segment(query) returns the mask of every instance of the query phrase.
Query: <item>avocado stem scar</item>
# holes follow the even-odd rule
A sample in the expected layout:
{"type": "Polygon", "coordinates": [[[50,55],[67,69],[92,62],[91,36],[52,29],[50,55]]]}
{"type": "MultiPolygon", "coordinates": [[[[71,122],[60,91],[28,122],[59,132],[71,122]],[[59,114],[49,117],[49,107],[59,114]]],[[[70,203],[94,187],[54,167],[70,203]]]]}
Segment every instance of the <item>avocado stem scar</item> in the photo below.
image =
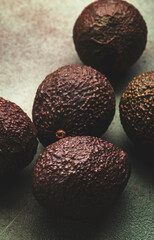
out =
{"type": "Polygon", "coordinates": [[[56,133],[56,138],[61,139],[65,137],[66,136],[66,132],[63,130],[58,130],[56,133]]]}

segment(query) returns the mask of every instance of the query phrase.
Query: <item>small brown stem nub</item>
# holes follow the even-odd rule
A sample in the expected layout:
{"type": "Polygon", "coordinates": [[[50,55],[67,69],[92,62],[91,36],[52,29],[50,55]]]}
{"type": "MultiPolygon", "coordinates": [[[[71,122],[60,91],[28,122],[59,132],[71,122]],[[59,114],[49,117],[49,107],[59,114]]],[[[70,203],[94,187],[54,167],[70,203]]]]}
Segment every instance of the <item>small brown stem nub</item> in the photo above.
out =
{"type": "Polygon", "coordinates": [[[63,130],[58,130],[56,133],[56,138],[61,139],[65,137],[66,136],[66,132],[63,130]]]}

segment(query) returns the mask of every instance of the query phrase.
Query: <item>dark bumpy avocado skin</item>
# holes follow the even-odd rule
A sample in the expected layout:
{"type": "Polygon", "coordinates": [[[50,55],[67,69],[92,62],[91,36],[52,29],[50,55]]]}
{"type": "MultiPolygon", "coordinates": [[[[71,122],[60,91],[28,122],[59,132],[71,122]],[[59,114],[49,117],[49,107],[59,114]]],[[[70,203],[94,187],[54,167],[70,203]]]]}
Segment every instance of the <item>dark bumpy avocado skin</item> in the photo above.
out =
{"type": "Polygon", "coordinates": [[[153,116],[154,110],[154,71],[148,71],[150,72],[143,73],[140,75],[134,78],[128,85],[125,91],[123,92],[120,103],[120,114],[121,122],[123,126],[125,131],[130,139],[132,139],[135,143],[140,144],[144,144],[150,147],[150,146],[154,146],[154,120],[153,116]]]}
{"type": "Polygon", "coordinates": [[[57,133],[61,131],[63,136],[73,136],[84,135],[101,136],[105,132],[112,120],[115,112],[115,98],[114,91],[110,83],[105,76],[94,69],[90,67],[79,65],[68,65],[61,68],[47,76],[43,82],[40,85],[37,91],[33,107],[33,120],[38,132],[38,137],[41,143],[45,146],[57,140],[57,133]]]}
{"type": "Polygon", "coordinates": [[[40,156],[34,168],[33,175],[33,193],[40,204],[47,209],[51,211],[52,214],[76,216],[82,216],[84,217],[102,214],[106,212],[117,199],[125,188],[130,175],[130,162],[126,153],[110,143],[104,141],[100,138],[89,136],[79,136],[75,137],[68,137],[60,140],[48,146],[40,156]]]}
{"type": "Polygon", "coordinates": [[[139,58],[145,48],[146,43],[147,39],[147,29],[146,24],[143,18],[137,9],[132,5],[124,1],[117,0],[109,1],[105,1],[101,0],[90,4],[86,7],[78,18],[74,26],[73,32],[73,36],[76,49],[80,58],[84,64],[89,65],[102,72],[109,73],[121,71],[125,71],[129,67],[139,58]]]}
{"type": "Polygon", "coordinates": [[[37,134],[35,126],[25,112],[18,106],[14,103],[4,99],[0,97],[0,177],[4,177],[14,173],[22,169],[31,162],[36,152],[38,142],[37,141],[36,136],[37,134]]]}

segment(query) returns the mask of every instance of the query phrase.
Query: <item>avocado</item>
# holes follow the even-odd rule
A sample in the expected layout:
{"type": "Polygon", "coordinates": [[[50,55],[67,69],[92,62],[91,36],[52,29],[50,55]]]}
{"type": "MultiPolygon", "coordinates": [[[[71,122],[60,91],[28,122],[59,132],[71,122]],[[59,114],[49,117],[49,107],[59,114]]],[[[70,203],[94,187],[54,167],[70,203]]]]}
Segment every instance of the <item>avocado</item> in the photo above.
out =
{"type": "Polygon", "coordinates": [[[113,88],[107,78],[102,74],[96,70],[90,67],[79,65],[68,65],[60,68],[54,72],[48,75],[38,88],[34,101],[32,113],[34,123],[38,131],[38,137],[41,143],[46,146],[61,138],[68,136],[78,136],[84,135],[101,136],[107,129],[113,118],[115,111],[115,96],[113,88]]]}
{"type": "Polygon", "coordinates": [[[154,71],[151,71],[143,73],[141,75],[134,77],[122,94],[119,107],[120,107],[120,118],[124,129],[128,136],[135,144],[148,146],[153,148],[154,146],[154,120],[153,116],[154,110],[154,71]]]}
{"type": "Polygon", "coordinates": [[[38,142],[36,137],[37,133],[35,126],[25,112],[18,106],[14,103],[1,97],[0,98],[0,177],[5,177],[13,174],[17,172],[26,166],[31,162],[33,158],[37,148],[38,142]]]}
{"type": "Polygon", "coordinates": [[[126,185],[130,175],[130,162],[127,154],[116,146],[111,143],[104,141],[100,138],[89,136],[77,136],[75,137],[66,137],[48,146],[39,157],[34,167],[32,180],[33,192],[40,205],[46,209],[54,215],[77,216],[81,217],[96,216],[107,212],[120,196],[126,185]]]}
{"type": "Polygon", "coordinates": [[[104,1],[106,0],[99,0],[101,1],[96,1],[87,6],[82,12],[76,21],[73,30],[73,37],[76,50],[82,62],[86,65],[91,66],[96,69],[108,75],[114,73],[123,72],[129,68],[132,64],[136,62],[141,55],[145,47],[147,39],[147,29],[146,24],[143,18],[138,10],[131,4],[124,1],[116,0],[104,1]]]}

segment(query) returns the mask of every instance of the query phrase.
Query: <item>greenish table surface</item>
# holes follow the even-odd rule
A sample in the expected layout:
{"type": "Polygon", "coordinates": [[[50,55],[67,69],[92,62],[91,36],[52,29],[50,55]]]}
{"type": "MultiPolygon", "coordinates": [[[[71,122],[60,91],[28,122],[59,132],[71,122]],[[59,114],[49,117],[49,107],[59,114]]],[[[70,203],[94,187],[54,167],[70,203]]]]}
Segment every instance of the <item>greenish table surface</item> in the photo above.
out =
{"type": "MultiPolygon", "coordinates": [[[[134,4],[140,11],[144,17],[148,27],[148,40],[146,49],[141,57],[129,70],[126,75],[118,79],[113,84],[116,95],[116,114],[110,126],[107,131],[102,137],[118,146],[130,154],[132,162],[132,173],[128,184],[120,199],[107,216],[102,218],[84,221],[72,219],[60,218],[55,219],[48,215],[39,205],[33,196],[31,189],[31,174],[37,157],[43,149],[40,143],[37,153],[33,162],[16,176],[6,182],[1,180],[0,187],[0,240],[87,240],[154,240],[154,218],[153,213],[154,207],[153,156],[148,152],[136,148],[127,137],[120,123],[119,114],[119,102],[122,92],[132,77],[146,71],[154,69],[154,0],[131,0],[129,2],[134,4]]],[[[47,74],[66,64],[81,63],[75,50],[72,38],[72,28],[77,17],[83,8],[92,1],[86,0],[60,0],[56,1],[52,0],[0,0],[0,96],[10,100],[18,104],[31,118],[31,113],[34,97],[38,86],[47,74]]]]}

